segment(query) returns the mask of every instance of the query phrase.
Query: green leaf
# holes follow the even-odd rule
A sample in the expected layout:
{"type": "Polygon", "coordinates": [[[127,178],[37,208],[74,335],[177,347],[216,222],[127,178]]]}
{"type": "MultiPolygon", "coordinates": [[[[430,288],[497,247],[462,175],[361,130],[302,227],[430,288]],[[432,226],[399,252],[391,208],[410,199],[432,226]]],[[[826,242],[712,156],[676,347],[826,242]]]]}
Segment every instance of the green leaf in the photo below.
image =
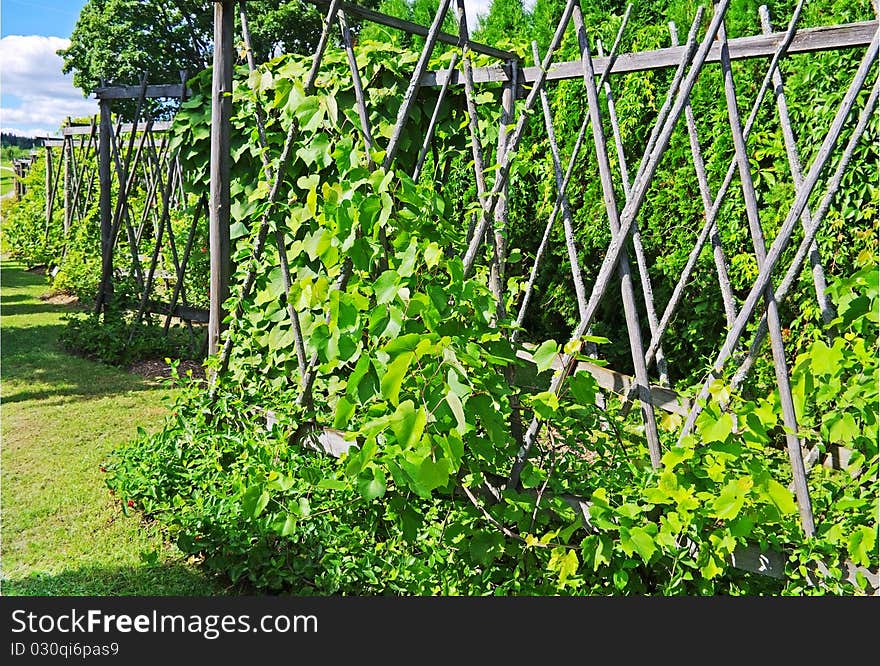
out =
{"type": "Polygon", "coordinates": [[[769,479],[766,486],[767,494],[773,503],[782,514],[795,514],[798,510],[797,505],[792,493],[787,488],[777,481],[773,479],[769,479]]]}
{"type": "Polygon", "coordinates": [[[828,433],[828,439],[832,442],[847,444],[860,434],[860,429],[854,417],[849,412],[845,412],[841,415],[837,414],[837,418],[833,421],[828,433]]]}
{"type": "Polygon", "coordinates": [[[634,551],[638,553],[645,563],[648,563],[651,557],[656,550],[654,539],[646,530],[641,527],[636,526],[629,529],[627,535],[621,534],[621,547],[625,550],[634,551]]]}
{"type": "Polygon", "coordinates": [[[559,407],[558,398],[553,391],[545,391],[532,396],[531,402],[532,406],[537,414],[544,419],[552,419],[559,407]]]}
{"type": "Polygon", "coordinates": [[[809,352],[811,368],[814,374],[820,375],[824,375],[828,374],[833,375],[839,371],[842,358],[842,353],[840,349],[836,347],[830,348],[821,340],[817,340],[812,345],[809,352]]]}
{"type": "Polygon", "coordinates": [[[752,488],[753,484],[751,477],[742,477],[738,479],[730,481],[722,490],[720,494],[715,500],[712,507],[713,511],[712,515],[722,519],[733,519],[738,515],[744,504],[747,492],[752,488]]]}
{"type": "Polygon", "coordinates": [[[545,340],[533,353],[532,358],[540,373],[545,371],[551,367],[557,356],[558,350],[558,346],[556,342],[552,340],[545,340]]]}
{"type": "Polygon", "coordinates": [[[248,235],[249,231],[243,222],[237,221],[232,224],[229,231],[231,240],[234,240],[238,238],[243,237],[248,235]]]}
{"type": "Polygon", "coordinates": [[[381,274],[372,287],[378,304],[390,303],[396,296],[398,292],[398,287],[400,276],[395,270],[387,270],[381,274]]]}
{"type": "Polygon", "coordinates": [[[871,555],[875,549],[877,527],[861,526],[854,530],[850,537],[848,544],[848,551],[854,563],[864,566],[869,566],[871,563],[871,555]]]}
{"type": "Polygon", "coordinates": [[[411,352],[404,352],[395,358],[387,367],[386,374],[381,378],[380,386],[382,395],[394,405],[397,406],[399,402],[399,395],[402,383],[412,360],[415,355],[411,352]]]}
{"type": "Polygon", "coordinates": [[[449,461],[443,458],[435,462],[430,457],[426,457],[419,466],[416,478],[417,483],[427,492],[439,487],[445,486],[448,481],[450,470],[449,461]]]}
{"type": "Polygon", "coordinates": [[[345,430],[351,417],[354,413],[355,409],[355,404],[343,396],[339,398],[337,403],[333,427],[340,430],[345,430]]]}
{"type": "Polygon", "coordinates": [[[714,441],[723,442],[731,435],[733,428],[733,418],[729,413],[725,412],[716,420],[705,424],[700,428],[700,435],[705,443],[709,443],[714,441]]]}
{"type": "Polygon", "coordinates": [[[271,495],[262,486],[258,485],[247,489],[242,498],[242,511],[247,516],[255,518],[259,516],[266,507],[269,501],[271,495]]]}
{"type": "Polygon", "coordinates": [[[405,449],[409,449],[415,446],[421,439],[427,420],[427,416],[422,406],[415,410],[413,401],[407,400],[400,404],[390,420],[392,429],[400,446],[405,449]]]}
{"type": "Polygon", "coordinates": [[[432,268],[437,265],[442,257],[442,251],[437,243],[431,241],[424,251],[425,262],[428,268],[432,268]]]}
{"type": "Polygon", "coordinates": [[[467,424],[462,402],[455,392],[450,389],[445,396],[445,400],[449,406],[456,420],[456,429],[460,434],[464,434],[467,424]]]}
{"type": "Polygon", "coordinates": [[[297,519],[295,515],[289,513],[286,517],[285,521],[280,531],[280,536],[288,536],[294,532],[296,527],[297,519]]]}
{"type": "Polygon", "coordinates": [[[569,382],[570,390],[572,396],[578,404],[588,406],[595,405],[595,400],[599,387],[595,377],[591,374],[587,372],[580,372],[570,377],[569,382]]]}
{"type": "Polygon", "coordinates": [[[503,536],[494,532],[479,531],[470,539],[469,546],[469,552],[472,559],[483,566],[488,566],[496,559],[504,554],[504,545],[503,536]]]}
{"type": "Polygon", "coordinates": [[[362,497],[368,500],[373,500],[384,496],[386,489],[386,481],[384,472],[380,469],[375,467],[360,474],[358,478],[358,489],[362,497]]]}

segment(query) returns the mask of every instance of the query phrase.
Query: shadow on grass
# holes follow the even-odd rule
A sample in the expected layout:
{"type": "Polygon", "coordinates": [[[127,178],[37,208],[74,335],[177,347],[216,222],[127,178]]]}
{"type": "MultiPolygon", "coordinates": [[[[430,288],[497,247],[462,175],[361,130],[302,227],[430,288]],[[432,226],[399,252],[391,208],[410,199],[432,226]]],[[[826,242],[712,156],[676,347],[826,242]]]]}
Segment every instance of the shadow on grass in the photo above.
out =
{"type": "Polygon", "coordinates": [[[145,564],[139,567],[85,567],[53,574],[45,573],[34,573],[22,579],[2,579],[2,592],[3,596],[215,596],[247,593],[242,590],[205,575],[193,567],[180,564],[145,564]]]}
{"type": "Polygon", "coordinates": [[[160,388],[155,381],[129,373],[117,368],[75,356],[63,349],[58,341],[58,336],[65,325],[60,323],[20,328],[3,326],[0,336],[0,349],[2,349],[3,401],[8,403],[59,396],[104,396],[133,391],[146,391],[160,388]]]}
{"type": "Polygon", "coordinates": [[[22,264],[12,260],[2,260],[0,263],[0,285],[2,285],[4,291],[8,288],[25,288],[39,286],[44,286],[48,287],[48,281],[45,275],[41,275],[27,270],[22,264]]]}
{"type": "Polygon", "coordinates": [[[2,296],[2,313],[3,317],[8,317],[25,315],[54,314],[62,314],[82,311],[82,306],[75,304],[58,304],[40,301],[35,301],[32,299],[21,299],[26,301],[7,305],[7,303],[15,299],[17,295],[7,296],[2,296]]]}

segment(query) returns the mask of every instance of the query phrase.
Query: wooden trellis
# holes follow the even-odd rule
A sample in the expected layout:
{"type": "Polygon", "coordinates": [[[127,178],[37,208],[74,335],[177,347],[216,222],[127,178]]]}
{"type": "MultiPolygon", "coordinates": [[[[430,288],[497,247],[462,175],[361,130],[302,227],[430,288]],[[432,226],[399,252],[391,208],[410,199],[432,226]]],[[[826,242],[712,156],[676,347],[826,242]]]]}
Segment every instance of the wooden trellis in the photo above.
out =
{"type": "Polygon", "coordinates": [[[101,112],[86,125],[69,125],[62,129],[62,139],[46,139],[46,231],[54,224],[53,209],[58,187],[63,198],[62,223],[65,255],[70,232],[97,205],[101,236],[101,277],[94,307],[94,312],[106,311],[113,299],[114,283],[121,269],[114,267],[114,254],[121,245],[131,261],[131,276],[137,285],[138,305],[132,328],[147,313],[165,315],[164,328],[167,333],[174,318],[182,320],[195,337],[192,323],[207,324],[208,310],[191,305],[186,297],[185,278],[199,224],[203,224],[207,203],[205,198],[195,204],[195,213],[184,240],[177,238],[171,222],[171,212],[187,208],[183,171],[175,152],[170,147],[170,121],[155,120],[147,110],[146,101],[155,98],[185,99],[188,91],[183,72],[181,84],[149,85],[143,76],[141,86],[102,86],[95,91],[101,112]],[[135,121],[128,123],[112,119],[112,100],[134,100],[136,104],[135,121]],[[170,296],[162,302],[153,296],[157,280],[163,280],[170,296]],[[172,268],[164,269],[159,265],[162,249],[170,250],[172,268]],[[131,205],[137,191],[140,207],[136,214],[131,205]],[[55,147],[62,151],[53,168],[55,147]]]}
{"type": "MultiPolygon", "coordinates": [[[[619,388],[629,403],[638,399],[653,467],[662,465],[655,413],[656,397],[666,380],[661,341],[706,243],[710,242],[728,332],[696,399],[686,406],[682,437],[691,431],[713,380],[722,376],[750,321],[760,316],[760,325],[733,378],[736,386],[744,380],[765,337],[769,336],[786,431],[786,443],[803,533],[811,537],[816,529],[806,478],[810,457],[799,438],[778,308],[808,260],[818,303],[825,321],[832,319],[834,310],[825,293],[825,275],[815,240],[858,143],[873,116],[879,91],[874,66],[878,56],[878,21],[817,28],[798,27],[804,0],[799,1],[783,30],[774,31],[766,7],[760,8],[762,35],[728,40],[724,19],[731,0],[717,0],[701,37],[705,8],[699,7],[682,46],[674,25],[670,25],[670,47],[654,51],[622,54],[617,51],[630,14],[628,10],[608,55],[591,40],[578,0],[568,0],[544,58],[533,44],[534,66],[526,66],[513,54],[469,40],[462,0],[456,0],[460,34],[451,36],[439,30],[453,2],[441,0],[430,27],[425,28],[338,0],[309,0],[328,9],[305,90],[312,91],[333,26],[338,24],[351,68],[363,138],[367,147],[375,143],[345,16],[354,16],[423,36],[425,42],[407,88],[385,154],[383,168],[395,166],[400,137],[422,85],[442,88],[413,173],[420,174],[444,95],[451,86],[463,86],[468,114],[470,139],[480,211],[471,228],[463,261],[466,276],[472,273],[487,244],[491,249],[489,285],[498,302],[498,317],[504,317],[506,199],[511,170],[531,112],[540,103],[553,158],[556,196],[515,321],[522,324],[553,225],[561,217],[580,318],[570,339],[580,341],[595,322],[599,304],[614,281],[619,281],[635,378],[619,388]],[[654,297],[638,221],[662,158],[679,121],[685,124],[705,218],[670,300],[663,306],[654,297]],[[817,153],[809,165],[802,162],[788,113],[780,62],[791,54],[835,49],[860,49],[865,53],[817,153]],[[764,103],[775,104],[796,194],[776,235],[765,239],[746,144],[764,103]],[[579,262],[567,191],[579,153],[589,144],[598,166],[611,239],[597,275],[585,276],[579,262]],[[613,92],[614,75],[674,67],[673,79],[638,163],[626,164],[613,92]],[[689,100],[694,85],[711,62],[720,66],[729,128],[735,149],[722,184],[713,194],[706,177],[705,160],[689,100]],[[731,291],[728,262],[718,233],[717,218],[735,176],[739,177],[748,230],[759,272],[746,297],[739,303],[731,291]],[[547,81],[581,78],[589,102],[567,165],[555,140],[554,123],[545,92],[547,81]],[[502,82],[497,159],[490,184],[476,123],[476,84],[502,82]],[[731,61],[750,58],[769,60],[761,85],[747,118],[741,118],[731,61]],[[427,65],[438,41],[453,44],[459,49],[447,70],[430,72],[427,65]],[[577,61],[554,63],[554,55],[568,29],[573,29],[582,55],[577,61]],[[496,66],[476,68],[471,65],[471,51],[489,55],[501,61],[496,66]],[[800,227],[802,235],[796,254],[786,267],[779,261],[800,227]],[[827,190],[814,210],[807,204],[824,173],[827,190]],[[656,362],[661,387],[651,386],[648,369],[656,362]],[[857,95],[868,85],[871,91],[863,108],[856,109],[857,95]],[[647,321],[650,339],[641,337],[641,317],[647,321]],[[639,313],[635,290],[640,290],[646,312],[639,313]],[[776,286],[770,279],[785,268],[784,279],[776,286]],[[524,98],[517,116],[513,100],[524,98]],[[618,174],[612,167],[611,150],[616,156],[618,174]],[[616,194],[615,183],[621,184],[622,200],[616,194]]],[[[235,0],[214,0],[215,38],[212,108],[209,219],[211,263],[209,350],[221,354],[221,373],[230,359],[233,335],[227,335],[221,350],[222,304],[230,292],[229,148],[235,0]]],[[[264,249],[296,128],[291,126],[276,170],[263,158],[272,184],[252,253],[254,265],[264,249]]],[[[294,333],[301,376],[300,405],[309,400],[317,358],[306,358],[297,313],[288,300],[288,314],[294,333]]],[[[543,424],[537,415],[525,428],[506,484],[516,486],[543,424]]],[[[575,353],[560,356],[549,389],[558,393],[578,364],[575,353]]],[[[281,234],[276,239],[285,289],[290,289],[287,251],[281,234]]],[[[251,294],[257,276],[253,268],[239,287],[242,302],[251,294]]],[[[250,50],[244,1],[239,3],[244,42],[250,50]]],[[[258,114],[256,122],[265,148],[264,121],[258,114]]],[[[347,277],[345,268],[335,287],[343,288],[347,277]]],[[[867,572],[876,590],[877,572],[867,572]]]]}

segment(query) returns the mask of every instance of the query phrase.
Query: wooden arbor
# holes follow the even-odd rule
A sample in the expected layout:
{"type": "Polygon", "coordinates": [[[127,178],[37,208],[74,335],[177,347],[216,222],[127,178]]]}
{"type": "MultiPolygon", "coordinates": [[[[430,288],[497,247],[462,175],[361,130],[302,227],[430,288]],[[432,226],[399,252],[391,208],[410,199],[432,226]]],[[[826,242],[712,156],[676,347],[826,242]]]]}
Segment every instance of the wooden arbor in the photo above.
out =
{"type": "Polygon", "coordinates": [[[206,199],[196,203],[196,212],[184,239],[176,238],[171,217],[174,212],[187,208],[187,197],[184,189],[185,175],[170,142],[171,121],[156,120],[148,111],[146,101],[156,99],[185,100],[188,92],[183,72],[181,84],[149,85],[144,76],[140,86],[102,86],[96,90],[100,112],[88,125],[69,125],[62,128],[62,139],[48,139],[44,143],[47,153],[46,208],[46,230],[54,223],[52,212],[59,182],[63,198],[63,230],[66,254],[70,230],[97,206],[101,240],[101,275],[94,312],[106,311],[113,297],[115,278],[124,270],[136,283],[138,301],[135,325],[147,312],[165,315],[164,329],[168,331],[173,317],[183,320],[192,334],[192,323],[207,323],[208,310],[191,306],[187,298],[185,278],[196,233],[207,204],[206,199]],[[136,105],[135,120],[128,124],[112,117],[113,100],[133,100],[136,105]],[[114,254],[121,246],[130,259],[131,269],[114,267],[114,254]],[[165,282],[170,296],[163,303],[153,297],[157,280],[165,282]],[[170,250],[171,268],[163,268],[160,264],[162,249],[170,250]],[[53,169],[52,148],[61,148],[61,157],[53,169]]]}
{"type": "MultiPolygon", "coordinates": [[[[834,315],[825,293],[824,271],[815,240],[858,143],[876,107],[879,85],[873,84],[864,107],[856,109],[857,97],[868,82],[878,56],[878,22],[874,21],[822,28],[798,29],[803,0],[798,3],[784,30],[774,31],[766,8],[761,8],[762,35],[728,40],[724,20],[731,0],[718,0],[703,36],[699,37],[704,11],[701,6],[681,46],[674,26],[670,25],[670,47],[648,52],[617,54],[629,10],[609,54],[594,55],[578,1],[568,0],[547,53],[542,57],[535,47],[534,66],[525,66],[514,55],[469,40],[462,0],[457,0],[459,35],[448,35],[440,30],[452,0],[441,0],[431,27],[425,28],[336,0],[309,0],[328,9],[306,90],[312,90],[333,25],[338,22],[356,90],[362,88],[345,16],[356,16],[426,37],[425,44],[412,75],[385,153],[384,168],[393,167],[401,133],[422,86],[441,86],[440,100],[451,85],[463,85],[467,105],[475,180],[481,204],[463,259],[466,274],[472,272],[486,241],[494,245],[489,284],[501,304],[505,270],[505,203],[510,173],[530,112],[540,103],[553,155],[557,195],[515,320],[522,323],[551,230],[558,217],[562,219],[580,316],[571,340],[581,340],[594,322],[601,300],[617,277],[620,284],[635,378],[622,388],[628,401],[639,401],[653,466],[662,464],[654,411],[655,394],[647,372],[653,362],[664,382],[662,338],[679,305],[703,247],[711,245],[728,331],[717,352],[711,372],[688,407],[682,437],[691,431],[711,384],[728,365],[751,319],[760,317],[759,327],[733,378],[736,386],[744,380],[764,339],[769,336],[786,430],[786,441],[803,531],[811,536],[816,528],[805,477],[814,455],[801,448],[778,309],[808,260],[819,306],[826,320],[834,315]],[[661,310],[655,301],[637,220],[677,123],[686,125],[705,218],[670,300],[661,310]],[[819,150],[810,164],[802,164],[787,109],[780,61],[791,54],[854,47],[865,53],[819,150]],[[784,138],[796,194],[774,239],[765,239],[746,143],[770,90],[784,138]],[[567,192],[576,159],[585,144],[591,145],[598,165],[611,240],[589,290],[578,262],[567,192]],[[674,69],[672,82],[638,163],[628,166],[623,151],[612,86],[614,75],[660,68],[674,69]],[[689,99],[696,81],[711,62],[720,66],[729,128],[735,150],[721,186],[713,194],[707,181],[703,155],[689,99]],[[728,279],[729,269],[717,229],[717,217],[735,176],[739,178],[748,229],[759,271],[746,297],[737,302],[728,279]],[[548,80],[582,79],[589,103],[567,165],[555,141],[553,122],[544,88],[548,80]],[[491,185],[476,126],[476,85],[487,81],[505,84],[499,106],[499,147],[491,185]],[[757,97],[745,119],[740,114],[731,60],[748,58],[769,60],[757,97]],[[447,71],[428,72],[428,61],[438,41],[456,45],[460,50],[447,71]],[[554,55],[568,26],[574,29],[582,56],[573,62],[554,63],[554,55]],[[469,57],[472,50],[500,59],[498,66],[474,68],[469,57]],[[827,180],[818,206],[812,209],[807,204],[824,174],[827,180]],[[795,243],[795,231],[800,238],[794,258],[785,267],[781,260],[784,251],[795,243]],[[640,334],[640,317],[645,316],[651,336],[646,342],[640,334]],[[646,312],[640,315],[635,296],[640,289],[646,312]],[[617,155],[618,173],[612,170],[611,150],[617,155]],[[784,276],[777,285],[771,279],[785,268],[784,276]],[[525,97],[518,114],[513,100],[525,97]],[[615,192],[617,182],[625,195],[622,201],[615,192]]],[[[248,45],[245,1],[214,0],[215,42],[212,105],[210,228],[212,277],[209,348],[221,353],[221,369],[229,360],[233,336],[227,336],[221,350],[222,303],[229,289],[229,135],[231,104],[234,11],[241,11],[244,42],[248,45]]],[[[253,252],[258,257],[266,245],[269,218],[277,201],[291,141],[290,133],[275,171],[267,169],[272,185],[253,252]]],[[[536,417],[526,430],[507,482],[515,486],[543,425],[536,417]]],[[[557,393],[577,364],[574,354],[560,357],[550,388],[557,393]]],[[[357,101],[365,141],[373,141],[362,92],[357,101]]],[[[418,174],[438,116],[435,110],[414,172],[418,174]]],[[[283,241],[276,238],[283,276],[287,274],[287,256],[283,241]]],[[[251,293],[255,276],[251,271],[240,288],[242,300],[251,293]]],[[[291,322],[297,331],[298,314],[289,307],[291,322]]]]}

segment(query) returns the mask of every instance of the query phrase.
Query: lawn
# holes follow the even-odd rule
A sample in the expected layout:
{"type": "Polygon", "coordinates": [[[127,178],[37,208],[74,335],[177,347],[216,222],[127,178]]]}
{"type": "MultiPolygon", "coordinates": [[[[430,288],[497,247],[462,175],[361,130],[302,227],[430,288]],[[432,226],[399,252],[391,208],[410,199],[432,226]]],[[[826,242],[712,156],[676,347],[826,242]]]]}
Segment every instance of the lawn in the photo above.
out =
{"type": "Polygon", "coordinates": [[[138,426],[157,429],[166,410],[163,400],[171,390],[142,377],[72,356],[61,349],[56,338],[63,326],[62,315],[73,307],[39,299],[46,290],[45,278],[24,270],[20,265],[4,260],[0,266],[0,373],[2,469],[2,558],[0,562],[0,593],[7,595],[221,595],[225,589],[164,540],[155,526],[143,523],[134,515],[125,515],[103,482],[101,466],[112,449],[134,438],[138,426]]]}
{"type": "Polygon", "coordinates": [[[13,190],[14,186],[14,173],[11,162],[5,159],[0,162],[0,197],[2,197],[13,190]]]}

